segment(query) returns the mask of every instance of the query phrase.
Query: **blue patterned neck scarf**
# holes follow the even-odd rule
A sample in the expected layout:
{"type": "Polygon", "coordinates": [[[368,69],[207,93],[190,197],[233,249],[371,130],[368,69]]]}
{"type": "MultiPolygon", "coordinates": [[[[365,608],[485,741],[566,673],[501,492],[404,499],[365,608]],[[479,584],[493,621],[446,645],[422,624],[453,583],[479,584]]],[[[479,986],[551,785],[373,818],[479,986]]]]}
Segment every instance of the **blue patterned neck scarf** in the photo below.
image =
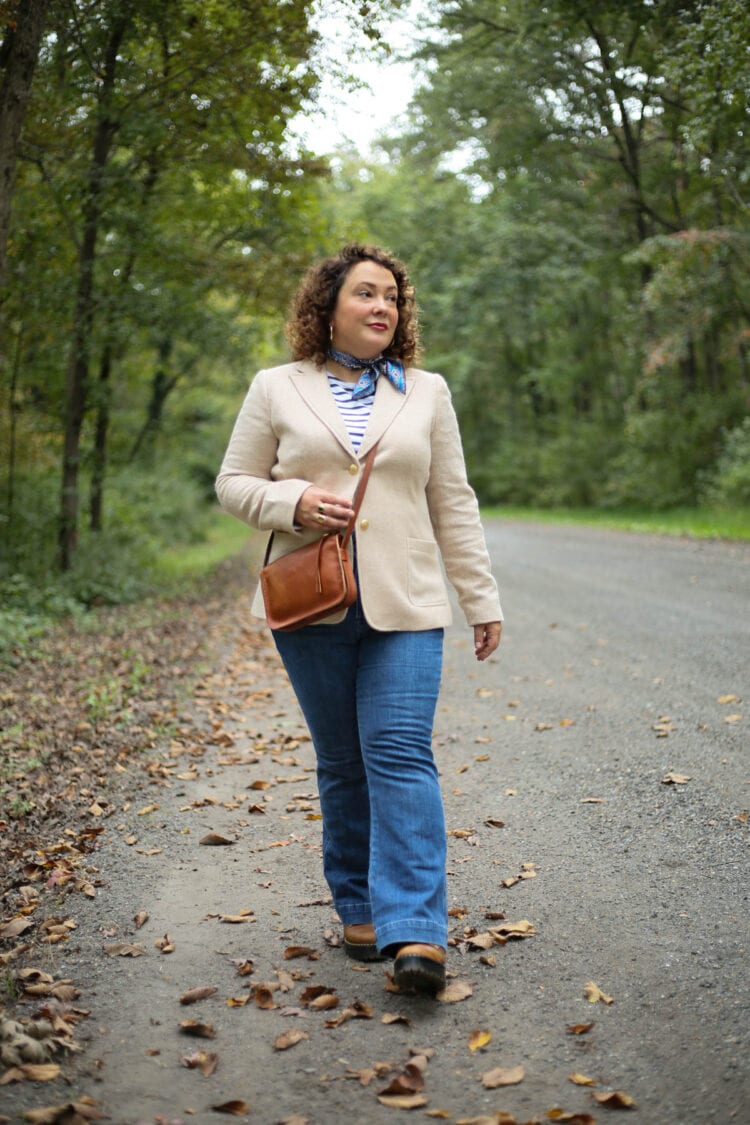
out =
{"type": "Polygon", "coordinates": [[[378,377],[383,374],[396,389],[405,395],[406,391],[404,368],[400,362],[389,358],[382,354],[368,360],[361,360],[348,353],[341,352],[333,348],[329,348],[327,355],[338,363],[350,370],[357,370],[362,369],[362,373],[351,394],[352,400],[364,397],[372,393],[375,389],[378,377]]]}

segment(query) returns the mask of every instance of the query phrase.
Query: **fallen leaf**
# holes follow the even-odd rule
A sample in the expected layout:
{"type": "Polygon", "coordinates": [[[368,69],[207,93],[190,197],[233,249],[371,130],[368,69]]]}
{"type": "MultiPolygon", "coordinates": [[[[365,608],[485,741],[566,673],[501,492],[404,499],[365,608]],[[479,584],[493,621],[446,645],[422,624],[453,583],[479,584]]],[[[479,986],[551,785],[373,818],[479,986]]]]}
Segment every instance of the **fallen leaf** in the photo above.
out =
{"type": "Polygon", "coordinates": [[[600,1104],[610,1108],[636,1108],[636,1104],[633,1098],[622,1091],[618,1090],[599,1093],[593,1091],[591,1096],[600,1104]]]}
{"type": "Polygon", "coordinates": [[[103,951],[109,956],[124,956],[137,957],[145,954],[146,950],[142,946],[129,943],[114,943],[103,945],[103,951]]]}
{"type": "Polygon", "coordinates": [[[30,928],[35,924],[31,919],[20,916],[12,919],[0,927],[0,939],[5,938],[15,938],[30,928]]]}
{"type": "Polygon", "coordinates": [[[296,1028],[293,1028],[288,1031],[276,1037],[273,1043],[274,1050],[280,1051],[287,1050],[303,1040],[309,1038],[309,1033],[296,1028]]]}
{"type": "Polygon", "coordinates": [[[595,1080],[591,1078],[576,1072],[574,1072],[568,1075],[569,1081],[576,1085],[592,1087],[596,1085],[595,1080]]]}
{"type": "Polygon", "coordinates": [[[489,818],[484,821],[484,824],[487,826],[497,828],[501,828],[505,827],[505,821],[495,818],[489,818]]]}
{"type": "Polygon", "coordinates": [[[94,1099],[85,1095],[73,1102],[30,1110],[24,1112],[24,1120],[32,1125],[80,1125],[80,1122],[105,1119],[106,1115],[96,1108],[98,1104],[94,1099]]]}
{"type": "Polygon", "coordinates": [[[492,1031],[475,1029],[470,1034],[468,1043],[469,1049],[473,1052],[483,1048],[492,1040],[492,1031]]]}
{"type": "Polygon", "coordinates": [[[219,1059],[217,1053],[206,1052],[200,1051],[191,1056],[185,1056],[181,1058],[181,1065],[190,1069],[199,1069],[203,1075],[207,1077],[214,1073],[218,1065],[219,1059]]]}
{"type": "Polygon", "coordinates": [[[134,916],[133,921],[137,929],[139,929],[149,920],[149,916],[148,912],[144,911],[140,911],[134,916]]]}
{"type": "Polygon", "coordinates": [[[482,1084],[487,1089],[493,1089],[506,1086],[519,1084],[525,1078],[525,1071],[523,1065],[519,1065],[511,1068],[506,1068],[498,1067],[482,1075],[482,1084]]]}
{"type": "Polygon", "coordinates": [[[235,841],[229,839],[215,832],[211,832],[199,840],[199,844],[207,846],[229,846],[234,845],[235,841]]]}
{"type": "Polygon", "coordinates": [[[355,1001],[353,1004],[343,1009],[336,1017],[325,1021],[325,1028],[332,1028],[338,1027],[348,1020],[353,1018],[366,1019],[371,1019],[373,1016],[373,1011],[370,1006],[361,1001],[355,1001]]]}
{"type": "Polygon", "coordinates": [[[607,803],[607,799],[598,797],[589,797],[581,799],[580,803],[593,804],[607,803]]]}
{"type": "Polygon", "coordinates": [[[691,780],[691,776],[679,774],[674,772],[669,772],[662,780],[662,784],[671,784],[680,785],[688,783],[691,780]]]}
{"type": "Polygon", "coordinates": [[[251,993],[255,1001],[256,1006],[262,1010],[272,1010],[278,1007],[274,999],[272,986],[266,984],[260,983],[252,986],[251,993]]]}
{"type": "Polygon", "coordinates": [[[290,946],[285,949],[282,957],[286,960],[306,957],[311,960],[318,960],[321,954],[312,947],[304,946],[290,946]]]}
{"type": "Polygon", "coordinates": [[[209,1039],[215,1038],[216,1033],[213,1025],[190,1019],[179,1022],[179,1030],[184,1034],[194,1037],[209,1039]]]}
{"type": "Polygon", "coordinates": [[[556,1121],[565,1122],[569,1125],[595,1125],[596,1119],[591,1115],[587,1113],[575,1113],[567,1112],[558,1107],[548,1110],[546,1115],[549,1120],[556,1121]]]}
{"type": "Polygon", "coordinates": [[[411,1062],[406,1064],[404,1070],[394,1077],[386,1088],[380,1092],[379,1097],[393,1097],[418,1093],[423,1089],[425,1084],[424,1076],[420,1067],[411,1062]]]}
{"type": "Polygon", "coordinates": [[[741,698],[734,694],[726,694],[718,697],[717,701],[719,704],[736,703],[741,702],[741,698]]]}
{"type": "Polygon", "coordinates": [[[588,1033],[595,1025],[593,1021],[588,1023],[567,1025],[566,1026],[566,1033],[573,1035],[580,1035],[588,1033]]]}
{"type": "Polygon", "coordinates": [[[584,988],[583,995],[591,1003],[601,1002],[607,1005],[613,1004],[613,998],[601,991],[597,985],[592,981],[587,983],[584,988]]]}
{"type": "Polygon", "coordinates": [[[249,1107],[247,1103],[239,1099],[235,1099],[210,1107],[215,1112],[224,1113],[237,1116],[246,1116],[249,1112],[249,1107]]]}
{"type": "Polygon", "coordinates": [[[37,1082],[51,1081],[59,1077],[61,1070],[59,1064],[47,1063],[27,1063],[7,1069],[0,1080],[0,1085],[10,1084],[10,1082],[27,1080],[37,1082]]]}
{"type": "Polygon", "coordinates": [[[210,986],[199,986],[184,993],[180,998],[179,1002],[184,1005],[188,1005],[209,997],[213,995],[218,991],[216,987],[210,986]]]}
{"type": "Polygon", "coordinates": [[[407,1026],[412,1026],[412,1022],[410,1018],[402,1014],[388,1013],[384,1013],[381,1019],[381,1023],[385,1025],[389,1025],[397,1023],[406,1025],[407,1026]]]}
{"type": "Polygon", "coordinates": [[[729,723],[737,723],[743,721],[743,715],[738,713],[739,714],[732,714],[724,717],[724,722],[729,723]]]}
{"type": "Polygon", "coordinates": [[[443,1003],[461,1002],[473,995],[473,984],[469,982],[457,980],[453,980],[448,983],[445,988],[440,991],[436,994],[436,1000],[443,1003]]]}
{"type": "Polygon", "coordinates": [[[164,954],[168,954],[174,952],[176,947],[174,940],[166,933],[162,938],[158,939],[154,942],[154,946],[164,954]]]}
{"type": "Polygon", "coordinates": [[[383,1105],[390,1108],[406,1109],[409,1110],[419,1108],[428,1104],[427,1100],[424,1096],[419,1094],[407,1095],[393,1095],[391,1096],[382,1094],[378,1096],[378,1101],[383,1105]]]}
{"type": "Polygon", "coordinates": [[[137,811],[137,816],[142,816],[147,815],[158,810],[160,806],[156,803],[152,803],[137,811]]]}

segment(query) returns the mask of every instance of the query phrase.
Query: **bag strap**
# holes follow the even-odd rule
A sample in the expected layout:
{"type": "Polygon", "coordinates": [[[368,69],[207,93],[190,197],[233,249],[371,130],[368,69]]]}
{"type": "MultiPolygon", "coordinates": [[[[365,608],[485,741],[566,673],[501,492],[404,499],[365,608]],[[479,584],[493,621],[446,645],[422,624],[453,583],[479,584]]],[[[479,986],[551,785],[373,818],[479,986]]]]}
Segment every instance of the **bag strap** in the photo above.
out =
{"type": "Polygon", "coordinates": [[[379,442],[376,442],[368,454],[365,463],[362,475],[354,495],[353,513],[342,537],[342,547],[346,547],[354,529],[368,483],[370,474],[379,442]]]}
{"type": "MultiPolygon", "coordinates": [[[[354,495],[353,513],[342,536],[342,546],[346,547],[355,526],[369,478],[379,442],[376,442],[368,454],[364,466],[363,472],[354,495]]],[[[267,543],[263,564],[264,567],[268,564],[275,532],[272,532],[267,543]]]]}

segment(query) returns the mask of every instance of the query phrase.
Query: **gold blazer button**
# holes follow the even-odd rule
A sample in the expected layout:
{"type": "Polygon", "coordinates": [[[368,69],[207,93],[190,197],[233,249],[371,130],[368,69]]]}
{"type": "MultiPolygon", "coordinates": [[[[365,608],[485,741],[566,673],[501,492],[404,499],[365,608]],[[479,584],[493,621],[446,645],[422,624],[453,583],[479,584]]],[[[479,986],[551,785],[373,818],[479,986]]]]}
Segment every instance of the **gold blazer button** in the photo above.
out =
{"type": "Polygon", "coordinates": [[[352,463],[349,467],[349,473],[352,475],[356,475],[359,471],[359,465],[352,463]]]}
{"type": "Polygon", "coordinates": [[[369,526],[369,520],[365,518],[360,521],[360,527],[362,530],[366,530],[369,526]]]}

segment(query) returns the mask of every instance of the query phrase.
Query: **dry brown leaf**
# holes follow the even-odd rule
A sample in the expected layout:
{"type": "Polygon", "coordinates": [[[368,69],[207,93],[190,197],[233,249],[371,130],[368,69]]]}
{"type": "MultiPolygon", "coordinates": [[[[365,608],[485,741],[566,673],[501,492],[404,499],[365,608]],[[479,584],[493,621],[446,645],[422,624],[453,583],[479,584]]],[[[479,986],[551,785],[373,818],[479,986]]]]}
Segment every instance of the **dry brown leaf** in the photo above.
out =
{"type": "Polygon", "coordinates": [[[719,704],[736,703],[741,702],[741,698],[735,694],[726,694],[718,697],[717,701],[719,704]]]}
{"type": "Polygon", "coordinates": [[[403,1071],[394,1077],[386,1088],[380,1092],[380,1097],[393,1097],[418,1093],[424,1089],[424,1076],[421,1068],[412,1061],[405,1066],[403,1071]]]}
{"type": "Polygon", "coordinates": [[[211,832],[198,841],[200,845],[209,846],[227,846],[234,845],[235,841],[227,838],[215,832],[211,832]]]}
{"type": "Polygon", "coordinates": [[[678,785],[687,784],[691,779],[691,775],[685,775],[674,772],[669,772],[662,780],[662,784],[671,784],[678,785]]]}
{"type": "Polygon", "coordinates": [[[158,939],[154,942],[154,946],[164,954],[168,954],[174,952],[176,947],[174,940],[166,933],[162,938],[158,939]]]}
{"type": "Polygon", "coordinates": [[[213,995],[218,991],[216,987],[212,986],[200,986],[189,990],[181,996],[179,1002],[184,1005],[188,1005],[207,998],[213,995]]]}
{"type": "Polygon", "coordinates": [[[378,1100],[384,1107],[410,1110],[422,1107],[428,1104],[427,1098],[420,1094],[404,1095],[396,1095],[390,1096],[382,1094],[378,1096],[378,1100]]]}
{"type": "Polygon", "coordinates": [[[596,1080],[576,1072],[574,1072],[568,1075],[569,1081],[576,1085],[591,1087],[596,1085],[596,1080]]]}
{"type": "Polygon", "coordinates": [[[311,947],[305,946],[288,946],[282,955],[285,960],[306,957],[310,960],[316,960],[320,958],[320,953],[311,947]]]}
{"type": "Polygon", "coordinates": [[[566,1025],[566,1033],[572,1035],[580,1035],[585,1034],[595,1026],[594,1022],[587,1023],[566,1025]]]}
{"type": "Polygon", "coordinates": [[[18,916],[0,926],[0,939],[9,938],[14,938],[19,936],[35,924],[31,919],[22,916],[18,916]]]}
{"type": "Polygon", "coordinates": [[[607,1005],[611,1005],[614,999],[605,993],[592,981],[587,983],[584,987],[583,996],[591,1003],[601,1002],[607,1005]]]}
{"type": "Polygon", "coordinates": [[[144,910],[140,911],[134,916],[133,921],[135,923],[136,929],[142,928],[145,923],[149,920],[149,913],[144,910]]]}
{"type": "Polygon", "coordinates": [[[488,818],[483,822],[487,827],[501,828],[505,827],[505,823],[503,820],[496,818],[488,818]]]}
{"type": "Polygon", "coordinates": [[[98,1103],[92,1098],[85,1095],[75,1101],[58,1105],[29,1110],[24,1113],[24,1120],[32,1125],[77,1125],[81,1122],[106,1119],[106,1115],[97,1109],[98,1103]]]}
{"type": "Polygon", "coordinates": [[[179,1027],[180,1031],[184,1034],[194,1037],[209,1039],[215,1038],[216,1033],[213,1025],[190,1019],[180,1021],[179,1027]]]}
{"type": "Polygon", "coordinates": [[[329,1028],[337,1028],[350,1019],[358,1018],[363,1019],[371,1019],[373,1016],[373,1011],[371,1007],[363,1002],[355,1000],[354,1004],[343,1009],[337,1016],[325,1021],[324,1027],[329,1028]]]}
{"type": "Polygon", "coordinates": [[[523,919],[516,922],[501,922],[500,925],[491,927],[490,932],[494,935],[498,935],[503,938],[508,939],[523,939],[535,935],[536,931],[534,925],[528,920],[523,919]]]}
{"type": "Polygon", "coordinates": [[[152,803],[137,811],[137,815],[142,816],[147,815],[153,812],[158,811],[159,805],[155,803],[152,803]]]}
{"type": "Polygon", "coordinates": [[[556,1107],[547,1111],[548,1120],[564,1122],[568,1125],[595,1125],[596,1119],[591,1115],[587,1113],[583,1113],[567,1112],[558,1107],[556,1107]]]}
{"type": "Polygon", "coordinates": [[[492,1040],[492,1034],[490,1030],[486,1030],[474,1029],[470,1034],[468,1042],[469,1049],[473,1052],[483,1048],[492,1040]]]}
{"type": "Polygon", "coordinates": [[[736,714],[732,714],[724,717],[724,722],[732,724],[740,722],[743,720],[743,714],[738,713],[736,714]]]}
{"type": "Polygon", "coordinates": [[[384,1013],[381,1019],[381,1024],[388,1025],[399,1023],[411,1027],[412,1023],[411,1019],[405,1015],[393,1013],[384,1013]]]}
{"type": "Polygon", "coordinates": [[[509,1068],[497,1067],[482,1075],[482,1084],[487,1089],[493,1089],[506,1086],[519,1084],[525,1078],[525,1071],[522,1065],[509,1068]]]}
{"type": "Polygon", "coordinates": [[[183,1056],[180,1061],[183,1066],[189,1069],[199,1069],[203,1075],[207,1077],[214,1073],[218,1065],[219,1059],[216,1053],[200,1051],[190,1056],[183,1056]]]}
{"type": "Polygon", "coordinates": [[[263,1010],[275,1010],[278,1006],[275,1002],[273,994],[273,987],[265,983],[259,983],[252,987],[251,992],[257,1007],[263,1010]]]}
{"type": "Polygon", "coordinates": [[[288,1031],[276,1037],[273,1043],[274,1050],[280,1051],[287,1050],[303,1040],[309,1038],[309,1033],[296,1028],[293,1028],[288,1031]]]}
{"type": "Polygon", "coordinates": [[[27,1080],[37,1082],[51,1081],[59,1077],[61,1070],[59,1064],[47,1063],[27,1063],[7,1069],[0,1080],[0,1086],[11,1082],[27,1080]]]}
{"type": "Polygon", "coordinates": [[[117,943],[107,944],[103,946],[104,953],[110,956],[123,956],[136,957],[145,955],[146,951],[142,946],[129,943],[117,943]]]}
{"type": "Polygon", "coordinates": [[[606,1092],[592,1092],[591,1096],[600,1104],[612,1108],[625,1108],[627,1109],[636,1108],[636,1103],[634,1099],[622,1091],[617,1090],[606,1092]]]}
{"type": "Polygon", "coordinates": [[[228,1101],[211,1107],[214,1112],[224,1113],[237,1116],[245,1116],[250,1112],[250,1108],[245,1101],[238,1099],[233,1099],[228,1101]]]}
{"type": "Polygon", "coordinates": [[[436,994],[436,1000],[443,1003],[450,1003],[463,1001],[473,995],[473,983],[459,980],[453,980],[448,983],[445,988],[440,991],[436,994]]]}

